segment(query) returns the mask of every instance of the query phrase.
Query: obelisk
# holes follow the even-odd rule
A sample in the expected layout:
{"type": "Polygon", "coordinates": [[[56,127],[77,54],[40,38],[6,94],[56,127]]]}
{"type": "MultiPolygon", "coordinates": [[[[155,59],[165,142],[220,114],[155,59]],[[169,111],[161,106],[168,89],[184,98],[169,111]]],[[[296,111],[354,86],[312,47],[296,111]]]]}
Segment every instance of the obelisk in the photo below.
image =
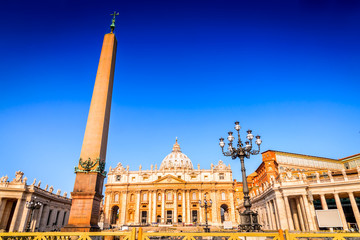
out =
{"type": "Polygon", "coordinates": [[[75,169],[76,177],[73,192],[71,193],[72,199],[72,204],[68,224],[61,231],[99,231],[98,223],[100,211],[100,204],[103,196],[102,194],[103,184],[106,173],[104,170],[105,166],[110,114],[112,95],[114,72],[117,43],[114,33],[116,11],[114,13],[110,33],[105,34],[98,67],[90,108],[79,161],[78,165],[75,169]]]}

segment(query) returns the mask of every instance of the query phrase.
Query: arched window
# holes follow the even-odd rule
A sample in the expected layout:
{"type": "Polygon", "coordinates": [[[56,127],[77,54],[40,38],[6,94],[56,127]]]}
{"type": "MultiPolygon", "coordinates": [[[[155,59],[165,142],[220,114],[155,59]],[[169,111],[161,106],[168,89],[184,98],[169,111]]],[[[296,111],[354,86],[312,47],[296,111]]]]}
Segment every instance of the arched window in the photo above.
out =
{"type": "Polygon", "coordinates": [[[147,193],[144,193],[143,196],[143,201],[147,201],[147,193]]]}
{"type": "Polygon", "coordinates": [[[196,200],[196,193],[194,191],[192,194],[192,199],[195,200],[196,200]]]}
{"type": "Polygon", "coordinates": [[[181,201],[181,194],[178,195],[178,200],[181,201]]]}
{"type": "Polygon", "coordinates": [[[158,201],[161,201],[161,194],[158,194],[158,201]]]}
{"type": "Polygon", "coordinates": [[[134,200],[134,194],[131,194],[130,197],[130,201],[133,202],[134,200]]]}
{"type": "Polygon", "coordinates": [[[167,196],[167,200],[172,200],[172,193],[170,192],[168,192],[167,196]]]}
{"type": "Polygon", "coordinates": [[[114,202],[118,202],[119,200],[119,195],[117,194],[115,194],[114,198],[114,202]]]}
{"type": "Polygon", "coordinates": [[[226,192],[222,192],[221,195],[221,200],[226,200],[225,193],[226,192]]]}

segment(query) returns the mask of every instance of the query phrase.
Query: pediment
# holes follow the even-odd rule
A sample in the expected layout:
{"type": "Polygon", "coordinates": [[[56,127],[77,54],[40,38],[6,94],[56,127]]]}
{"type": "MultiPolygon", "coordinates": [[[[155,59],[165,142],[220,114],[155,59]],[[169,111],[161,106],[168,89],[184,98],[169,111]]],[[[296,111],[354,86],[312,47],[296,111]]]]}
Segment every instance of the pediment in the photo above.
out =
{"type": "Polygon", "coordinates": [[[152,183],[166,184],[173,183],[185,183],[187,182],[182,179],[178,178],[169,174],[170,175],[167,175],[159,179],[158,179],[152,183]]]}

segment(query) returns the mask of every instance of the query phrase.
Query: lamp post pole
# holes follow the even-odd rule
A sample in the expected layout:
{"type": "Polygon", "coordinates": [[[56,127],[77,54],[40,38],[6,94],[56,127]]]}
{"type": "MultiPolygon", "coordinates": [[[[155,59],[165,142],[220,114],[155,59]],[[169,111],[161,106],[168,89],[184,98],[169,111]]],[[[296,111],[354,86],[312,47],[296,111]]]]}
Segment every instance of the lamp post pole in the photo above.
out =
{"type": "Polygon", "coordinates": [[[29,201],[26,202],[26,206],[29,210],[30,208],[30,218],[27,224],[26,232],[30,232],[31,222],[32,222],[33,212],[35,209],[39,209],[41,207],[42,203],[36,200],[36,197],[34,197],[34,199],[29,202],[29,201]]]}
{"type": "Polygon", "coordinates": [[[258,146],[258,150],[252,150],[252,141],[254,137],[251,130],[248,130],[246,138],[248,139],[244,145],[240,137],[240,131],[241,127],[238,121],[235,124],[235,129],[238,134],[238,139],[236,147],[237,148],[233,147],[233,143],[234,139],[233,132],[228,132],[228,151],[224,151],[225,143],[224,138],[220,138],[220,142],[219,144],[222,149],[224,156],[229,156],[234,160],[239,157],[240,161],[241,167],[243,186],[244,200],[244,204],[245,210],[241,213],[239,209],[241,224],[240,222],[239,229],[243,231],[256,231],[260,230],[261,226],[258,222],[257,215],[259,215],[255,212],[251,211],[251,203],[249,195],[249,189],[248,185],[244,160],[246,158],[250,158],[250,155],[255,155],[259,154],[260,150],[260,146],[262,142],[259,135],[256,136],[255,142],[258,146]]]}
{"type": "Polygon", "coordinates": [[[210,228],[208,226],[207,208],[210,208],[212,204],[212,200],[210,198],[209,203],[207,202],[206,198],[206,194],[204,195],[203,206],[201,200],[199,200],[199,205],[201,208],[205,208],[205,218],[206,224],[204,230],[206,232],[210,232],[210,228]]]}

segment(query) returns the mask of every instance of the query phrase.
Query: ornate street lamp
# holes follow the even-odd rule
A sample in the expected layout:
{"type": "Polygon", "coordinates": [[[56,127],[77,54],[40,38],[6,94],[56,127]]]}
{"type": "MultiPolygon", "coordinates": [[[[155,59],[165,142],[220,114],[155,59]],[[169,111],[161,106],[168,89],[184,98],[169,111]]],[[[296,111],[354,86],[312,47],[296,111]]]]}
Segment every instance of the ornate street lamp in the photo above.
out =
{"type": "Polygon", "coordinates": [[[244,162],[244,158],[250,158],[250,155],[254,155],[259,154],[260,150],[260,146],[262,142],[259,135],[256,136],[255,142],[258,146],[258,150],[252,150],[252,141],[254,137],[252,133],[252,130],[248,130],[246,138],[249,140],[245,142],[245,147],[241,140],[240,135],[240,131],[241,127],[238,121],[235,124],[235,129],[238,134],[238,139],[236,149],[233,145],[234,137],[232,131],[228,132],[229,136],[227,138],[229,142],[228,145],[228,151],[224,151],[225,143],[224,138],[220,138],[220,142],[219,144],[222,149],[223,155],[231,157],[234,161],[236,158],[240,158],[242,177],[243,182],[244,204],[245,210],[241,213],[239,210],[240,218],[241,222],[238,228],[243,231],[256,231],[260,230],[261,225],[258,223],[257,214],[256,212],[251,211],[251,205],[245,167],[244,162]]]}
{"type": "Polygon", "coordinates": [[[204,195],[203,206],[200,199],[199,201],[199,205],[201,208],[205,208],[205,212],[206,226],[204,229],[205,232],[210,232],[210,228],[208,226],[207,208],[210,208],[212,204],[212,200],[210,198],[209,203],[207,202],[206,198],[206,194],[204,195]]]}
{"type": "Polygon", "coordinates": [[[33,215],[33,211],[36,209],[39,209],[42,205],[42,203],[36,200],[36,197],[34,197],[34,199],[29,202],[29,201],[26,202],[26,206],[29,210],[30,208],[30,218],[27,225],[26,232],[30,232],[30,227],[33,215]]]}

